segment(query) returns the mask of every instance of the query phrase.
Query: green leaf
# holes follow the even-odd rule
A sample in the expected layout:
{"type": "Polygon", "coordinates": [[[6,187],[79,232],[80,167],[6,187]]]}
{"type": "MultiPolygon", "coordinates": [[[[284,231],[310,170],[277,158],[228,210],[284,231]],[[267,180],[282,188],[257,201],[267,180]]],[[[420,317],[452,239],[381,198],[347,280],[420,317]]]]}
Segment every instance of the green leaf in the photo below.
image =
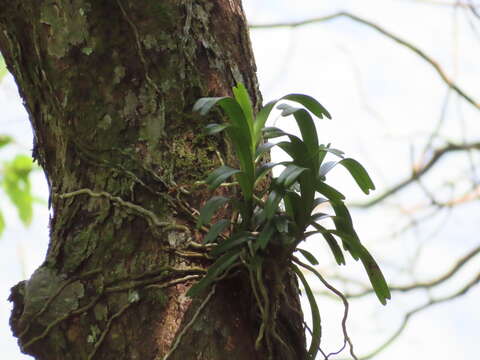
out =
{"type": "Polygon", "coordinates": [[[315,190],[323,195],[329,199],[332,203],[335,202],[343,201],[346,197],[341,193],[335,189],[324,182],[322,181],[318,181],[316,185],[315,190]]]}
{"type": "MultiPolygon", "coordinates": [[[[286,104],[281,104],[276,108],[283,109],[281,116],[287,116],[293,114],[299,128],[301,132],[302,138],[308,152],[308,157],[312,158],[317,154],[319,146],[318,141],[318,137],[315,125],[312,118],[308,112],[302,108],[298,108],[292,107],[286,104]]],[[[316,174],[318,165],[315,161],[311,167],[316,174]]],[[[304,157],[307,154],[303,154],[304,157]]]]}
{"type": "Polygon", "coordinates": [[[313,205],[313,209],[314,209],[320,205],[324,203],[329,202],[329,200],[325,198],[320,197],[315,199],[313,205]]]}
{"type": "Polygon", "coordinates": [[[338,265],[344,265],[346,264],[344,255],[334,236],[331,234],[330,230],[328,230],[315,222],[312,222],[311,225],[315,227],[319,233],[321,233],[324,238],[327,242],[338,265]]]}
{"type": "Polygon", "coordinates": [[[223,253],[228,251],[252,239],[249,233],[245,231],[241,231],[232,235],[231,237],[222,242],[213,249],[210,253],[211,256],[216,257],[223,253]]]}
{"type": "Polygon", "coordinates": [[[233,175],[238,173],[241,171],[224,165],[216,169],[211,173],[210,174],[205,181],[209,186],[210,191],[215,189],[227,179],[233,175]]]}
{"type": "Polygon", "coordinates": [[[1,148],[13,142],[13,138],[7,135],[0,135],[0,148],[1,148]]]}
{"type": "Polygon", "coordinates": [[[328,161],[330,162],[323,163],[320,168],[319,172],[319,176],[322,177],[326,176],[328,172],[336,166],[339,162],[340,161],[328,161]]]}
{"type": "Polygon", "coordinates": [[[218,133],[222,131],[226,128],[230,126],[229,124],[222,124],[212,123],[210,124],[209,124],[205,127],[205,131],[204,131],[206,135],[212,135],[218,133]]]}
{"type": "Polygon", "coordinates": [[[282,194],[277,190],[272,190],[269,195],[265,204],[265,210],[266,218],[268,219],[272,219],[278,209],[279,204],[282,198],[282,194]]]}
{"type": "Polygon", "coordinates": [[[388,299],[391,299],[391,294],[387,283],[378,265],[374,259],[368,251],[362,246],[361,256],[361,260],[363,264],[377,297],[382,304],[385,305],[388,299]]]}
{"type": "Polygon", "coordinates": [[[286,188],[293,184],[304,171],[308,170],[307,168],[298,166],[294,164],[290,164],[286,166],[286,167],[279,176],[280,177],[276,178],[277,183],[282,185],[286,188]]]}
{"type": "Polygon", "coordinates": [[[5,164],[3,178],[3,186],[8,197],[17,209],[19,217],[25,225],[29,225],[33,216],[33,197],[31,193],[31,187],[29,177],[29,175],[33,168],[33,163],[31,157],[24,155],[17,155],[11,162],[5,164]]]}
{"type": "Polygon", "coordinates": [[[343,158],[344,152],[340,150],[336,149],[330,148],[330,144],[326,145],[326,146],[322,144],[322,145],[319,146],[319,150],[322,151],[328,152],[333,154],[337,156],[338,157],[343,158]]]}
{"type": "Polygon", "coordinates": [[[273,235],[275,231],[275,227],[273,223],[272,222],[268,222],[260,233],[255,243],[255,247],[256,249],[260,248],[261,250],[265,249],[273,235]]]}
{"type": "Polygon", "coordinates": [[[329,119],[331,119],[331,115],[319,102],[312,97],[307,95],[301,94],[290,94],[283,97],[282,99],[293,101],[301,104],[316,116],[321,119],[325,116],[329,119]]]}
{"type": "Polygon", "coordinates": [[[228,198],[220,196],[215,196],[211,198],[210,198],[202,209],[201,208],[200,214],[197,221],[197,227],[199,228],[205,224],[207,224],[210,220],[215,212],[222,206],[230,200],[228,198]]]}
{"type": "Polygon", "coordinates": [[[369,190],[375,190],[375,186],[374,186],[373,182],[365,169],[359,162],[351,158],[347,158],[340,161],[339,163],[345,167],[350,173],[358,185],[365,194],[369,194],[369,190]]]}
{"type": "Polygon", "coordinates": [[[289,162],[281,162],[277,163],[273,162],[269,162],[263,164],[255,169],[255,183],[257,183],[271,170],[276,166],[279,165],[285,165],[291,163],[289,162]]]}
{"type": "Polygon", "coordinates": [[[0,237],[1,237],[5,229],[6,224],[4,218],[4,217],[1,211],[0,212],[0,237]]]}
{"type": "Polygon", "coordinates": [[[306,250],[300,248],[296,248],[296,250],[300,252],[305,258],[306,259],[314,266],[319,264],[318,260],[317,260],[313,254],[306,250]]]}
{"type": "Polygon", "coordinates": [[[0,54],[0,82],[3,79],[8,72],[8,70],[5,63],[4,59],[0,54]]]}
{"type": "Polygon", "coordinates": [[[230,224],[230,221],[226,219],[221,219],[216,223],[211,226],[207,234],[203,240],[204,243],[210,243],[215,241],[220,233],[224,231],[230,224]]]}
{"type": "Polygon", "coordinates": [[[255,154],[255,158],[257,159],[262,155],[267,152],[273,147],[277,145],[274,143],[266,142],[257,147],[255,154]]]}
{"type": "Polygon", "coordinates": [[[255,120],[254,127],[254,132],[255,144],[258,144],[260,142],[263,129],[264,129],[266,121],[276,103],[276,101],[272,101],[263,106],[262,108],[257,115],[255,120]]]}
{"type": "Polygon", "coordinates": [[[291,135],[287,133],[280,129],[276,127],[266,127],[262,129],[263,133],[263,137],[266,139],[275,138],[283,136],[287,136],[291,135]]]}
{"type": "Polygon", "coordinates": [[[187,293],[187,296],[194,297],[200,294],[209,286],[215,281],[225,272],[229,270],[240,256],[240,252],[235,251],[231,251],[223,255],[219,258],[215,262],[208,270],[206,276],[197,283],[193,285],[187,293]]]}
{"type": "Polygon", "coordinates": [[[193,112],[198,112],[202,115],[206,115],[211,109],[214,106],[220,101],[229,97],[204,97],[197,100],[193,107],[193,112]]]}
{"type": "Polygon", "coordinates": [[[344,242],[344,246],[351,254],[354,259],[358,261],[359,255],[359,247],[355,245],[354,247],[351,243],[360,245],[360,240],[354,228],[352,219],[347,207],[343,203],[339,202],[340,203],[331,203],[332,207],[336,215],[333,219],[336,228],[339,232],[339,236],[341,237],[344,242]]]}
{"type": "MultiPolygon", "coordinates": [[[[238,83],[236,87],[233,88],[234,97],[242,109],[244,115],[249,127],[252,134],[253,135],[253,110],[248,92],[244,85],[242,83],[238,83]]],[[[257,144],[253,144],[254,146],[257,144]]],[[[252,138],[253,141],[253,136],[252,138]]]]}
{"type": "Polygon", "coordinates": [[[312,318],[312,338],[308,353],[308,359],[313,360],[315,359],[320,346],[321,336],[322,336],[321,321],[320,312],[313,293],[308,283],[300,269],[295,265],[291,265],[294,271],[302,283],[304,288],[310,305],[312,318]]]}

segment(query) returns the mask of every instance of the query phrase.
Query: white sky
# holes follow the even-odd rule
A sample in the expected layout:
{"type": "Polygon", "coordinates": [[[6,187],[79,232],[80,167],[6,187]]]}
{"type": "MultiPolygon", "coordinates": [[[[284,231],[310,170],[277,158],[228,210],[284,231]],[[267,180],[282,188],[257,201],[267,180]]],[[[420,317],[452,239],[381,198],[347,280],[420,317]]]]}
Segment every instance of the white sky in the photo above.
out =
{"type": "MultiPolygon", "coordinates": [[[[412,153],[417,156],[425,144],[425,136],[437,122],[447,89],[429,66],[417,56],[386,39],[371,29],[347,19],[338,19],[330,22],[291,30],[256,30],[251,33],[263,97],[266,101],[291,92],[302,92],[316,97],[332,114],[335,120],[320,122],[318,128],[321,140],[343,150],[366,165],[377,186],[377,195],[397,181],[409,175],[412,153]]],[[[480,20],[446,6],[426,5],[406,0],[320,1],[244,0],[244,6],[251,23],[289,21],[330,14],[339,10],[349,11],[383,26],[388,30],[415,44],[440,63],[449,76],[480,102],[480,20]],[[467,19],[476,24],[478,33],[474,33],[467,19]]],[[[459,256],[478,245],[479,202],[471,203],[456,210],[448,217],[437,216],[414,232],[408,232],[392,242],[384,236],[405,223],[405,218],[400,217],[397,204],[408,206],[426,203],[423,193],[414,186],[389,201],[390,206],[354,213],[354,220],[361,237],[379,261],[387,276],[394,283],[411,280],[411,275],[399,269],[408,265],[420,241],[424,248],[413,274],[424,281],[439,275],[459,256]],[[430,236],[441,225],[440,231],[430,236]]],[[[478,286],[466,296],[447,304],[437,306],[413,317],[402,337],[375,359],[473,359],[478,357],[477,343],[480,318],[478,303],[480,293],[478,286]]],[[[48,211],[38,206],[34,222],[28,230],[21,225],[5,198],[0,197],[2,212],[9,211],[7,232],[0,240],[0,344],[2,358],[16,360],[30,358],[20,354],[8,327],[10,306],[5,300],[11,287],[41,264],[45,254],[48,236],[48,211]]],[[[383,342],[397,327],[404,311],[411,309],[426,299],[426,294],[417,293],[412,295],[396,295],[386,308],[379,305],[373,296],[351,304],[349,327],[357,355],[361,356],[383,342]]],[[[0,134],[12,134],[19,142],[13,150],[0,150],[0,159],[10,158],[15,152],[28,152],[31,147],[31,131],[12,79],[8,77],[0,85],[0,134]]],[[[480,132],[480,115],[469,106],[452,95],[441,136],[449,141],[478,140],[480,132]]],[[[342,340],[339,325],[342,308],[320,296],[325,336],[322,343],[325,351],[335,351],[342,340]]],[[[426,180],[427,184],[439,187],[438,196],[449,192],[440,186],[450,177],[454,179],[468,164],[465,156],[450,156],[426,180]]],[[[344,171],[334,172],[333,180],[351,200],[366,200],[344,171]]],[[[480,268],[478,261],[432,295],[445,295],[456,290],[480,268]]],[[[320,243],[314,240],[305,245],[323,259],[321,270],[326,274],[331,274],[330,255],[320,243]]],[[[350,265],[340,273],[366,282],[363,269],[349,260],[350,265]]],[[[35,178],[36,193],[47,198],[43,175],[39,172],[35,178]]],[[[276,126],[289,127],[286,120],[276,126]]]]}

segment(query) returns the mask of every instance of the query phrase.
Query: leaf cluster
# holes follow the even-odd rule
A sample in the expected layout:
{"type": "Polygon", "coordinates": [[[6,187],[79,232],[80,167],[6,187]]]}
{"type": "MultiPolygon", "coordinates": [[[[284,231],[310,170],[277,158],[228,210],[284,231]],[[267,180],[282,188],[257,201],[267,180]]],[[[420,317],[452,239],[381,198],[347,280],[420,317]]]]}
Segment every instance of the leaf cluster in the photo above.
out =
{"type": "Polygon", "coordinates": [[[312,234],[319,234],[327,243],[338,265],[345,264],[345,253],[362,262],[377,296],[383,305],[390,296],[388,286],[376,262],[360,241],[354,228],[351,216],[344,202],[345,196],[326,182],[327,175],[339,164],[347,170],[363,192],[367,194],[376,188],[364,167],[354,159],[345,157],[344,152],[319,143],[314,119],[332,118],[329,113],[315,98],[301,94],[290,94],[268,103],[255,115],[246,89],[241,83],[233,88],[234,97],[215,97],[199,99],[194,106],[194,110],[205,116],[214,106],[219,106],[226,115],[227,121],[221,124],[213,123],[206,126],[206,135],[212,135],[224,132],[232,144],[238,161],[239,167],[221,166],[207,176],[206,182],[212,191],[233,178],[241,190],[242,197],[214,196],[208,200],[199,215],[198,227],[208,224],[219,209],[229,206],[236,216],[229,218],[222,218],[212,224],[204,239],[208,243],[214,242],[218,244],[210,253],[215,260],[204,278],[191,288],[189,295],[194,296],[208,287],[215,281],[235,267],[246,266],[250,273],[258,274],[267,257],[272,256],[271,247],[281,248],[285,259],[277,259],[291,267],[305,287],[311,306],[314,321],[312,346],[310,356],[316,354],[315,342],[319,340],[319,323],[315,325],[315,319],[319,319],[318,309],[310,287],[300,271],[292,262],[292,254],[298,250],[315,266],[318,262],[312,254],[298,248],[299,244],[312,234]],[[285,132],[281,128],[266,126],[266,121],[275,106],[281,111],[281,116],[294,119],[300,131],[301,137],[285,132]],[[263,162],[263,155],[275,146],[287,154],[290,160],[279,162],[263,162]],[[328,202],[333,210],[332,215],[316,211],[319,205],[328,202]],[[258,184],[268,175],[272,177],[267,189],[260,192],[258,184]],[[319,222],[327,217],[333,220],[334,228],[328,229],[319,222]],[[272,170],[277,167],[283,168],[278,176],[273,176],[272,170]],[[327,154],[331,154],[338,160],[325,162],[327,154]]]}

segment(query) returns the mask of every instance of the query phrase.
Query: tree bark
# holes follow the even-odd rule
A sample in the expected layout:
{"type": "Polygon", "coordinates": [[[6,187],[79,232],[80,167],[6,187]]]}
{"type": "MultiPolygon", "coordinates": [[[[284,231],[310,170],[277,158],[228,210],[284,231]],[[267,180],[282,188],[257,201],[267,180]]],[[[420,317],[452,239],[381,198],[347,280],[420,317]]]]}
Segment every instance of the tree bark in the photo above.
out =
{"type": "Polygon", "coordinates": [[[306,358],[304,331],[295,278],[289,274],[284,280],[287,297],[276,320],[279,333],[288,346],[275,342],[269,350],[266,346],[254,348],[260,321],[247,281],[240,276],[223,280],[201,299],[190,299],[184,295],[192,283],[202,276],[210,263],[200,242],[204,234],[195,229],[196,211],[210,194],[207,189],[193,185],[223,159],[231,161],[232,157],[225,139],[201,136],[202,127],[219,113],[207,119],[191,113],[192,105],[200,96],[228,96],[234,83],[245,83],[257,108],[261,103],[244,13],[239,0],[87,1],[40,0],[36,1],[0,0],[0,49],[23,97],[34,132],[33,156],[44,169],[49,186],[52,211],[50,243],[45,261],[29,280],[12,288],[11,300],[15,303],[10,323],[22,350],[38,359],[281,359],[302,359],[306,358]]]}

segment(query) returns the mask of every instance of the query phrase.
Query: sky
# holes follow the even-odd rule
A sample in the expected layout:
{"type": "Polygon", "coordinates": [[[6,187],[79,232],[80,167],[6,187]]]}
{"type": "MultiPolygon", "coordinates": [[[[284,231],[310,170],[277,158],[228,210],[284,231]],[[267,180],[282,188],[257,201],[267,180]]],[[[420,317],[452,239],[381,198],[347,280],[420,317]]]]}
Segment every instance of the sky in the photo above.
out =
{"type": "MultiPolygon", "coordinates": [[[[318,122],[318,132],[322,141],[342,150],[362,163],[368,170],[376,185],[378,194],[410,174],[413,159],[418,159],[430,131],[438,123],[448,89],[430,66],[409,50],[401,47],[366,26],[342,18],[295,29],[251,30],[251,36],[263,98],[267,101],[291,92],[300,92],[314,96],[333,114],[333,120],[318,122]]],[[[375,22],[419,47],[437,61],[449,76],[478,101],[480,97],[480,20],[452,7],[410,0],[319,1],[245,0],[244,7],[251,24],[294,21],[347,11],[375,22]]],[[[479,201],[473,202],[432,217],[413,230],[405,231],[392,240],[390,235],[403,227],[408,219],[405,215],[428,202],[420,186],[414,185],[387,201],[387,205],[353,213],[356,228],[362,240],[375,256],[389,280],[396,284],[417,280],[428,280],[441,274],[459,257],[478,245],[479,201]]],[[[478,286],[465,296],[446,304],[439,305],[412,317],[404,334],[375,359],[472,359],[478,357],[476,336],[480,319],[478,300],[480,293],[478,286]]],[[[8,212],[6,232],[0,240],[0,347],[4,358],[18,360],[30,358],[20,354],[8,326],[10,307],[8,302],[9,288],[32,273],[43,261],[48,241],[48,210],[37,205],[34,223],[27,229],[20,222],[6,199],[0,195],[0,205],[4,213],[8,212]]],[[[443,296],[455,291],[479,269],[480,258],[439,289],[431,293],[396,294],[385,308],[372,296],[351,303],[348,326],[357,356],[368,353],[384,342],[400,324],[403,313],[428,300],[428,296],[443,296]]],[[[0,134],[12,134],[18,142],[13,148],[0,151],[0,160],[10,158],[17,152],[29,153],[32,141],[30,127],[13,79],[9,76],[0,83],[0,134]]],[[[451,94],[435,146],[449,142],[478,141],[480,131],[479,112],[451,94]]],[[[466,172],[469,162],[466,156],[448,156],[425,180],[425,184],[436,190],[435,195],[442,199],[461,192],[470,182],[462,180],[470,176],[475,181],[475,173],[466,172]],[[445,185],[446,180],[456,185],[445,185]]],[[[318,296],[324,331],[322,346],[326,352],[338,350],[342,342],[340,323],[343,307],[326,296],[318,296]]],[[[340,274],[367,283],[363,269],[353,261],[338,272],[320,240],[314,239],[304,245],[321,259],[320,271],[328,278],[340,274]]],[[[353,203],[368,200],[342,170],[334,170],[332,180],[353,203]]],[[[47,189],[42,172],[34,174],[34,192],[46,199],[47,189]]],[[[275,125],[295,132],[291,122],[281,118],[275,125]]],[[[471,154],[471,161],[478,164],[479,154],[471,154]]],[[[345,352],[333,359],[346,358],[345,352]]],[[[322,292],[321,284],[316,284],[315,288],[322,292]]]]}

